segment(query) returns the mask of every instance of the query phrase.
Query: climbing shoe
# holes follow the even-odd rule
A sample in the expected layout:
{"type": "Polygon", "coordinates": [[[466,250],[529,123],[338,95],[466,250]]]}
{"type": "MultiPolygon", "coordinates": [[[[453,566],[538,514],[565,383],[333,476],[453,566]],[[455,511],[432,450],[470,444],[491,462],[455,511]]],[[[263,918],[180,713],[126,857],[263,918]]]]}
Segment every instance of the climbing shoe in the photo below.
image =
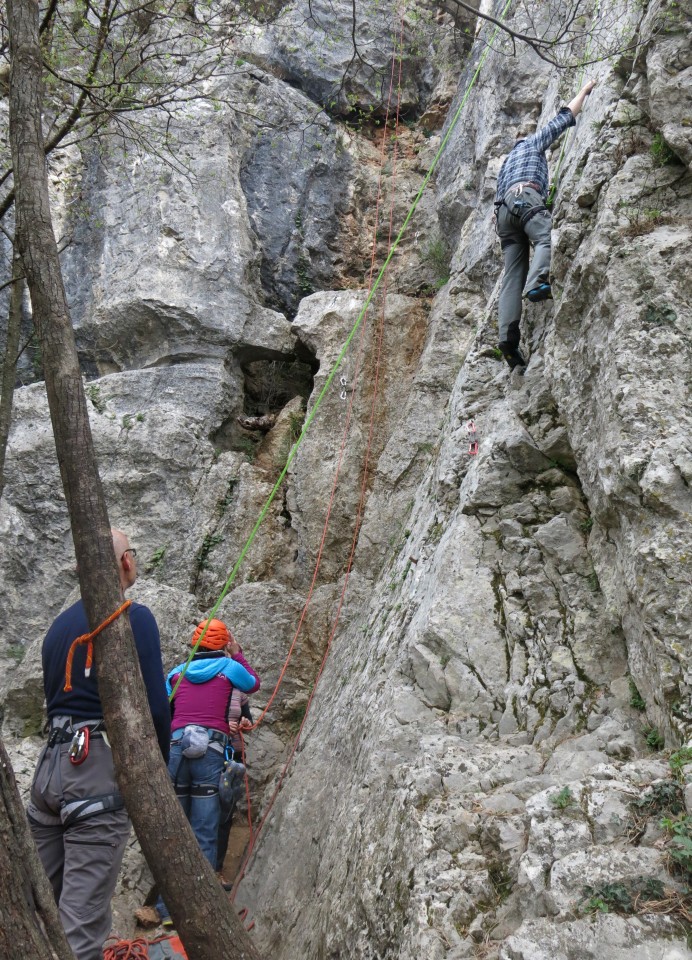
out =
{"type": "Polygon", "coordinates": [[[511,346],[505,342],[498,344],[498,347],[509,366],[512,370],[517,367],[526,367],[526,361],[517,346],[511,346]]]}
{"type": "Polygon", "coordinates": [[[535,303],[543,301],[547,299],[552,299],[552,294],[551,285],[548,283],[542,283],[537,287],[529,291],[526,295],[528,300],[535,303]]]}

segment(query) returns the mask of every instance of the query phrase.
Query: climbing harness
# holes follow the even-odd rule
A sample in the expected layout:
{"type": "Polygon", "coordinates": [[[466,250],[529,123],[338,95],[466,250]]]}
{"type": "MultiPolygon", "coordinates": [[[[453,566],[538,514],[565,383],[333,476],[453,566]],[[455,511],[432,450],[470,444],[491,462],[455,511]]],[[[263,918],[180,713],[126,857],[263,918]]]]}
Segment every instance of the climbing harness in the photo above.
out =
{"type": "Polygon", "coordinates": [[[479,446],[477,436],[477,431],[475,423],[473,419],[470,419],[466,424],[466,429],[468,436],[469,443],[468,446],[468,453],[473,456],[477,455],[479,451],[479,446]]]}
{"type": "Polygon", "coordinates": [[[107,627],[112,623],[132,604],[132,600],[128,599],[104,621],[99,626],[89,633],[77,637],[72,643],[69,649],[66,661],[64,692],[72,692],[72,686],[71,680],[72,674],[72,665],[74,656],[77,646],[87,643],[87,652],[84,676],[89,678],[93,661],[93,639],[107,627]]]}
{"type": "Polygon", "coordinates": [[[519,224],[522,230],[535,216],[544,211],[548,211],[547,205],[542,202],[536,204],[527,199],[521,199],[524,188],[530,188],[540,193],[540,186],[532,182],[521,182],[512,186],[501,200],[494,203],[493,223],[495,231],[499,238],[502,251],[507,247],[520,242],[512,237],[500,237],[500,228],[498,220],[498,214],[502,205],[506,208],[511,216],[519,219],[519,224]],[[506,198],[511,196],[510,201],[506,198]]]}

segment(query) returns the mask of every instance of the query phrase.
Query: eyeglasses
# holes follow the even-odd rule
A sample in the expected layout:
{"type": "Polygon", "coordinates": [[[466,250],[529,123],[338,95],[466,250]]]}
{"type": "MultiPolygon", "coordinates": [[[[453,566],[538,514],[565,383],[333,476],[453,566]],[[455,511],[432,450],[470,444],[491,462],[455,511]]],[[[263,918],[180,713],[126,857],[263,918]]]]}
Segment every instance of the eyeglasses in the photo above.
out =
{"type": "Polygon", "coordinates": [[[121,556],[121,561],[125,554],[127,553],[131,553],[133,557],[137,557],[137,550],[134,548],[127,548],[123,553],[121,556]]]}

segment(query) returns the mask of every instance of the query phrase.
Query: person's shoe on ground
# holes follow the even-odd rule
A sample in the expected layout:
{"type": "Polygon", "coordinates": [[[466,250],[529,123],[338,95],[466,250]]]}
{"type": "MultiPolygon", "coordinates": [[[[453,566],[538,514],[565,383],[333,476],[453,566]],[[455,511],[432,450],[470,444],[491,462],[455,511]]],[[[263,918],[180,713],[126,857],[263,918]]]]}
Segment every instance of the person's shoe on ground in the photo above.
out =
{"type": "Polygon", "coordinates": [[[517,347],[503,342],[497,345],[504,358],[512,370],[517,367],[526,367],[526,361],[517,347]]]}
{"type": "Polygon", "coordinates": [[[551,285],[548,283],[543,283],[538,286],[527,293],[526,296],[528,300],[534,303],[543,301],[547,299],[552,299],[552,294],[551,285]]]}
{"type": "Polygon", "coordinates": [[[134,915],[137,925],[145,929],[152,929],[158,926],[161,922],[161,918],[158,912],[154,906],[143,906],[134,911],[134,915]]]}

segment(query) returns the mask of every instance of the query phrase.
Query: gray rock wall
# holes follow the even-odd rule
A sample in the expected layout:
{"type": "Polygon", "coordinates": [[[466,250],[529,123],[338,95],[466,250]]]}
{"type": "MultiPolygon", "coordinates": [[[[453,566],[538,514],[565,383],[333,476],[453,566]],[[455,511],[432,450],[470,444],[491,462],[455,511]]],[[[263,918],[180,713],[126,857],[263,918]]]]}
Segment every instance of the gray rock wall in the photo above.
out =
{"type": "MultiPolygon", "coordinates": [[[[392,264],[384,307],[380,290],[323,398],[326,379],[365,304],[372,229],[382,263],[391,208],[395,234],[439,146],[464,25],[446,14],[405,23],[406,43],[419,36],[407,60],[401,103],[417,121],[381,146],[383,51],[390,40],[391,10],[364,10],[360,38],[374,49],[368,70],[353,71],[333,103],[334,77],[343,75],[350,8],[336,11],[337,42],[329,43],[322,8],[286,8],[286,19],[237,37],[240,68],[224,93],[246,112],[196,115],[177,130],[189,171],[175,171],[155,157],[86,157],[80,186],[95,217],[78,222],[65,206],[59,223],[75,238],[63,257],[111,520],[129,531],[143,561],[137,590],[161,623],[165,665],[178,661],[194,625],[218,595],[306,419],[320,406],[221,610],[264,679],[255,709],[267,702],[297,625],[323,541],[323,561],[292,664],[264,725],[250,742],[253,803],[261,812],[295,736],[339,610],[339,627],[297,752],[238,895],[254,916],[259,947],[274,958],[575,958],[670,960],[691,955],[675,919],[642,907],[638,917],[585,911],[592,891],[642,878],[673,902],[685,879],[671,872],[659,798],[683,795],[664,757],[651,751],[657,732],[670,749],[690,738],[690,294],[688,260],[691,214],[688,10],[656,1],[629,10],[613,6],[600,28],[603,44],[634,35],[637,49],[592,67],[598,85],[568,143],[554,215],[554,303],[525,309],[522,340],[530,361],[523,378],[494,355],[500,256],[491,221],[496,177],[517,125],[531,118],[546,121],[578,83],[506,39],[489,59],[392,264]],[[276,414],[269,432],[246,431],[237,416],[276,414]],[[356,525],[360,530],[343,608],[340,599],[356,525]],[[468,420],[478,429],[479,455],[468,454],[468,420]],[[369,118],[345,128],[338,119],[357,109],[369,118]],[[329,524],[325,525],[337,463],[341,468],[329,524]],[[257,112],[278,130],[258,135],[257,112]],[[643,697],[644,713],[633,706],[632,683],[643,697]]],[[[20,781],[26,784],[41,722],[40,639],[51,618],[73,595],[72,552],[41,383],[19,390],[0,517],[5,650],[3,734],[14,747],[20,781]]],[[[120,927],[150,880],[133,847],[117,914],[120,927]]],[[[477,46],[460,73],[455,109],[481,53],[477,46]]]]}

